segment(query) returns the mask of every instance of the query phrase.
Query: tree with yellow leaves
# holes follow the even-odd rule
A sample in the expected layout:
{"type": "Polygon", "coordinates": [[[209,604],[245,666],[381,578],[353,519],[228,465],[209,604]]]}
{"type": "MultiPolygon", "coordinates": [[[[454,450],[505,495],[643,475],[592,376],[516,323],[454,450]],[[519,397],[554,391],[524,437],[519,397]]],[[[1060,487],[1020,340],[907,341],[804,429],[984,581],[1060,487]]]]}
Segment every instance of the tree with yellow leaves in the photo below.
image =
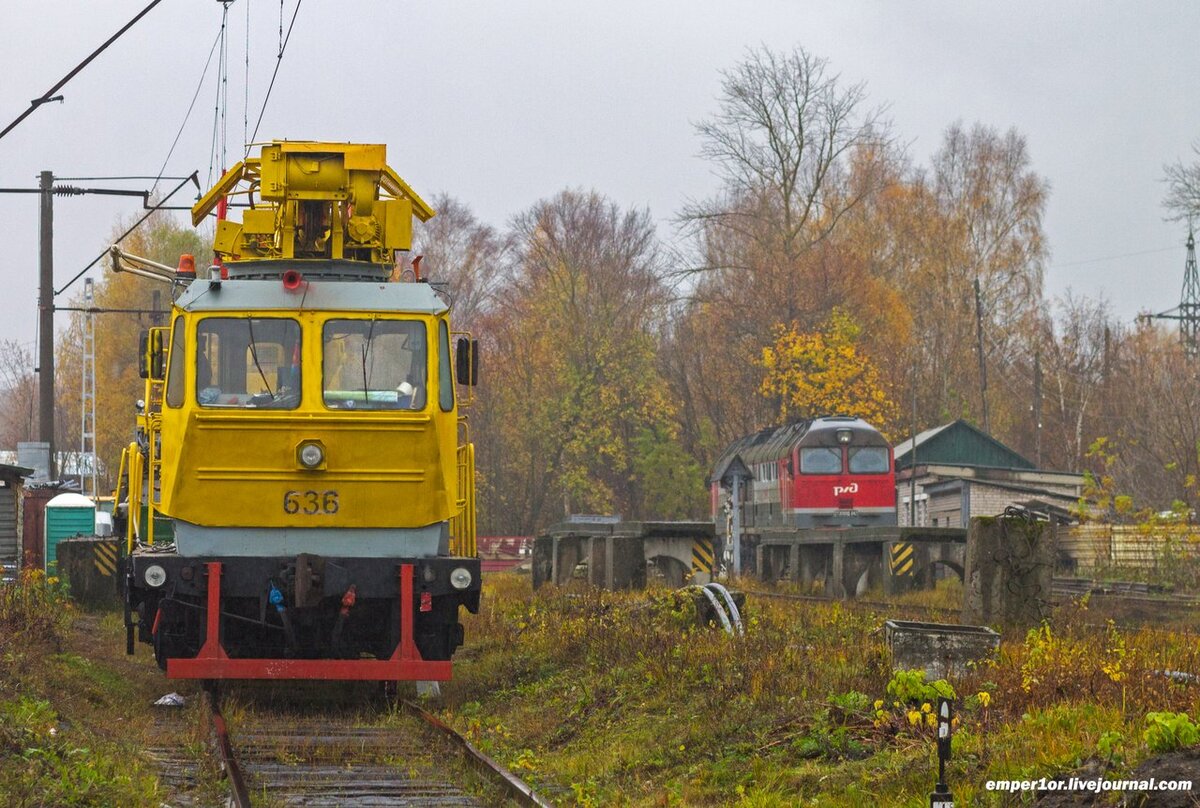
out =
{"type": "Polygon", "coordinates": [[[763,349],[761,363],[765,373],[760,389],[761,396],[778,401],[779,414],[782,419],[810,418],[825,414],[835,414],[859,417],[884,430],[894,421],[897,411],[882,386],[878,369],[870,358],[857,349],[861,329],[843,309],[835,308],[820,332],[800,333],[795,325],[778,327],[774,344],[763,349]]]}

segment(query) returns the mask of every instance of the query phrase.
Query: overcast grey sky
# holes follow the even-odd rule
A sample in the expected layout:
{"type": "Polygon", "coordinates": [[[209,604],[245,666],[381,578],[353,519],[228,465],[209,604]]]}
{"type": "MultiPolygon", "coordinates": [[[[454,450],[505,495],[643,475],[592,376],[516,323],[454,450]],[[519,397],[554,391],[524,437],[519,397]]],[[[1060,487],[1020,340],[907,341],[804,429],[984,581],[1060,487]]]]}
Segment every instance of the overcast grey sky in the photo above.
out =
{"type": "MultiPolygon", "coordinates": [[[[1183,276],[1185,230],[1162,220],[1162,163],[1191,156],[1190,143],[1200,137],[1200,108],[1190,83],[1200,72],[1200,3],[998,2],[698,2],[386,2],[382,0],[309,0],[301,8],[258,138],[328,139],[387,143],[390,164],[424,196],[443,189],[466,201],[481,218],[499,226],[518,210],[569,185],[597,189],[624,205],[647,206],[670,236],[669,220],[685,201],[712,193],[717,181],[698,153],[692,123],[714,111],[721,70],[738,62],[748,46],[803,47],[824,58],[848,81],[866,81],[871,101],[886,105],[913,161],[924,164],[953,120],[1016,128],[1027,137],[1034,167],[1053,187],[1044,224],[1052,252],[1046,291],[1106,295],[1123,318],[1176,305],[1183,276]]],[[[0,142],[0,186],[34,186],[42,168],[64,177],[157,173],[191,99],[221,20],[215,0],[166,0],[63,89],[66,103],[43,106],[0,142]]],[[[0,126],[8,122],[146,4],[144,0],[0,0],[5,22],[0,60],[0,126]]],[[[247,2],[250,10],[250,129],[253,125],[276,58],[280,8],[277,0],[238,0],[230,7],[229,164],[241,155],[247,2]]],[[[36,322],[37,196],[0,196],[5,281],[0,338],[33,343],[36,322]]],[[[110,196],[56,199],[56,282],[60,286],[106,245],[116,217],[136,214],[134,201],[110,196]]],[[[212,70],[166,173],[208,176],[215,90],[212,70]]],[[[289,18],[296,0],[283,0],[289,18]]]]}

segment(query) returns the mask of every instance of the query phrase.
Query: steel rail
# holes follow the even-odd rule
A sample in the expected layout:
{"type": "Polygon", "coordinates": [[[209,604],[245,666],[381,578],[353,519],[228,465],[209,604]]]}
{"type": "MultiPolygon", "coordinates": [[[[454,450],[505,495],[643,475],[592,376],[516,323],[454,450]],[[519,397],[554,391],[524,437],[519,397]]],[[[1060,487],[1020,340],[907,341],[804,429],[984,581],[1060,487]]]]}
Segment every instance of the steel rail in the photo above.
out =
{"type": "Polygon", "coordinates": [[[553,808],[552,804],[541,797],[527,784],[492,758],[478,749],[468,740],[449,725],[411,701],[405,700],[401,703],[405,708],[458,744],[475,764],[487,773],[502,782],[514,799],[522,805],[537,808],[553,808]]]}
{"type": "Polygon", "coordinates": [[[220,709],[218,692],[215,687],[208,687],[206,691],[210,703],[212,724],[217,738],[217,743],[222,765],[230,785],[232,804],[237,808],[251,808],[251,801],[242,770],[234,752],[226,724],[220,709]]]}

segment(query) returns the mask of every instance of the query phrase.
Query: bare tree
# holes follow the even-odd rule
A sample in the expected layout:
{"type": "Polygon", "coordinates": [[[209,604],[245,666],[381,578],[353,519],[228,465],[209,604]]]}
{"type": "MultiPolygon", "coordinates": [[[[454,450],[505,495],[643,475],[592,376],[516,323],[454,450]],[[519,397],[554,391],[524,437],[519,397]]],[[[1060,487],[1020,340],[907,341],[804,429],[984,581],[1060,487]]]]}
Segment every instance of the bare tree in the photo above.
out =
{"type": "Polygon", "coordinates": [[[1062,447],[1058,459],[1068,468],[1081,468],[1088,445],[1096,435],[1095,425],[1090,423],[1095,403],[1105,392],[1107,351],[1111,329],[1115,327],[1108,301],[1079,297],[1069,292],[1058,301],[1059,317],[1054,326],[1053,338],[1048,341],[1047,374],[1051,405],[1048,414],[1058,422],[1058,428],[1048,430],[1048,434],[1057,438],[1062,447]]]}
{"type": "Polygon", "coordinates": [[[701,155],[715,163],[724,188],[716,198],[686,207],[679,218],[696,232],[708,230],[710,239],[725,235],[754,242],[768,253],[780,253],[785,263],[793,263],[803,252],[829,235],[845,214],[879,188],[884,172],[860,174],[861,182],[849,184],[847,162],[859,150],[881,155],[891,150],[893,142],[882,108],[867,108],[864,84],[842,85],[838,76],[829,74],[827,60],[813,56],[800,47],[786,55],[764,48],[750,51],[743,63],[723,74],[719,113],[696,127],[703,141],[701,155]]]}
{"type": "Polygon", "coordinates": [[[14,451],[18,442],[33,440],[35,432],[35,416],[37,405],[37,386],[34,371],[34,362],[31,352],[15,340],[0,341],[0,447],[14,451]]]}
{"type": "Polygon", "coordinates": [[[432,203],[438,214],[421,226],[417,234],[415,252],[424,255],[423,269],[435,282],[444,281],[448,283],[453,302],[455,326],[470,329],[491,304],[505,259],[503,241],[492,227],[479,221],[467,205],[443,192],[433,197],[432,203]]]}
{"type": "Polygon", "coordinates": [[[1002,134],[997,129],[976,123],[969,131],[956,123],[947,130],[943,144],[933,160],[934,193],[943,212],[961,232],[963,243],[958,293],[965,293],[973,280],[980,280],[987,312],[999,329],[994,338],[1002,349],[1016,326],[1035,312],[1031,303],[1041,298],[1044,261],[1047,249],[1041,225],[1050,185],[1033,170],[1025,139],[1014,128],[1002,134]]]}
{"type": "MultiPolygon", "coordinates": [[[[1187,221],[1191,223],[1200,213],[1200,161],[1186,164],[1180,159],[1173,164],[1164,165],[1165,178],[1168,188],[1163,204],[1169,213],[1168,220],[1173,221],[1187,221]]],[[[1200,141],[1192,144],[1193,153],[1200,157],[1200,141]]]]}

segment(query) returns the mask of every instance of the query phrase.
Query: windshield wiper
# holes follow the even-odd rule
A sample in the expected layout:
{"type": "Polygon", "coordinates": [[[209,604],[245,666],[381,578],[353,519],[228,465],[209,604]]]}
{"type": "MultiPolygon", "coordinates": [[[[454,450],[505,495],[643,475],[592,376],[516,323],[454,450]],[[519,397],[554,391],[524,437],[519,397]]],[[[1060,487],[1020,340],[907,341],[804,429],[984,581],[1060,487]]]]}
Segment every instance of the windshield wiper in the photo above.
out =
{"type": "Polygon", "coordinates": [[[362,347],[362,362],[364,405],[369,402],[369,384],[367,366],[367,360],[370,353],[371,345],[373,338],[373,331],[376,320],[372,317],[365,340],[362,347]]]}
{"type": "Polygon", "coordinates": [[[247,318],[246,321],[248,327],[249,337],[249,348],[254,365],[258,371],[269,396],[273,402],[276,398],[258,359],[252,324],[252,318],[247,318]]]}

